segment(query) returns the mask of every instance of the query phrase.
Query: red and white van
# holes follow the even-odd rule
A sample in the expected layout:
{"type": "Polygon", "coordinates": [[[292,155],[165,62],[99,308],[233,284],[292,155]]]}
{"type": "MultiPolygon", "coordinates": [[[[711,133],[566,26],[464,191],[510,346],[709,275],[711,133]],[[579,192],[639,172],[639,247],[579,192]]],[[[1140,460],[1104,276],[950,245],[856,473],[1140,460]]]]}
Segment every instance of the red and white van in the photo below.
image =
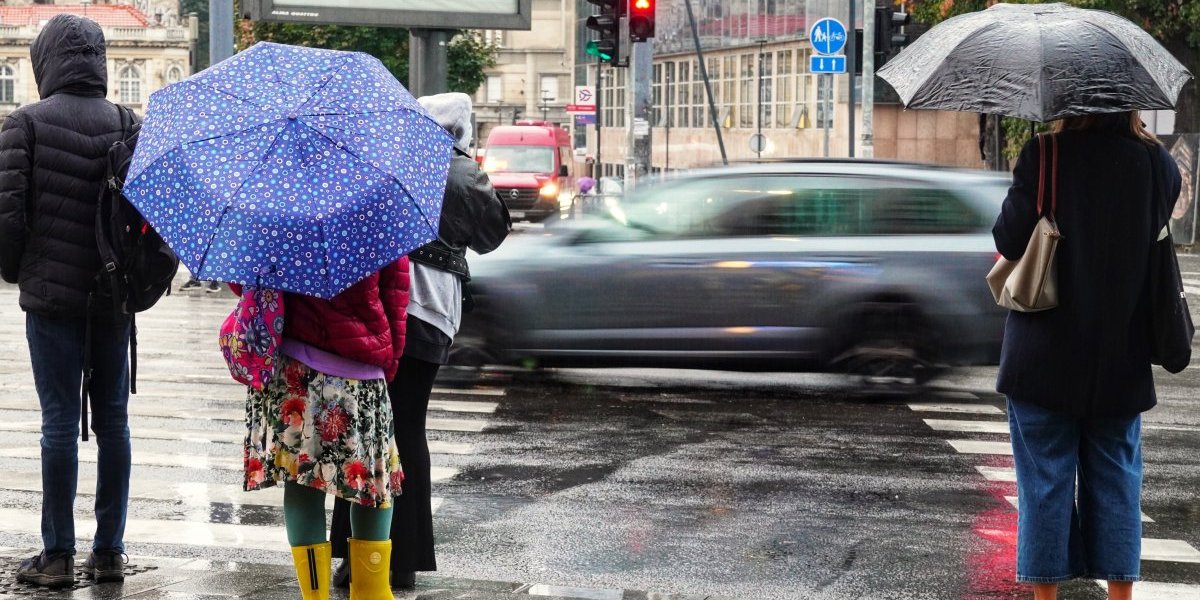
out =
{"type": "Polygon", "coordinates": [[[560,196],[567,197],[574,186],[571,169],[573,155],[569,134],[565,129],[543,121],[518,121],[515,125],[494,127],[489,134],[482,153],[482,164],[499,196],[506,204],[514,220],[540,221],[561,211],[560,196]]]}

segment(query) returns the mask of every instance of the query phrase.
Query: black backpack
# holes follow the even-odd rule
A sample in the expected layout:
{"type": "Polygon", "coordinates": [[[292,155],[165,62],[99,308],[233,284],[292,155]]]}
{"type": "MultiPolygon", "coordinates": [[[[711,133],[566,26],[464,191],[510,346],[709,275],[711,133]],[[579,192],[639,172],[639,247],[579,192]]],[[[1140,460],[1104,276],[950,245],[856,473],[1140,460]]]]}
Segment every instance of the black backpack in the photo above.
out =
{"type": "Polygon", "coordinates": [[[98,199],[96,219],[96,236],[101,259],[103,286],[112,299],[113,306],[118,314],[130,315],[147,310],[168,292],[179,267],[178,257],[128,200],[122,191],[141,127],[130,109],[118,105],[124,135],[122,139],[114,143],[108,151],[106,181],[98,199]]]}
{"type": "MultiPolygon", "coordinates": [[[[140,130],[140,124],[130,109],[118,105],[123,134],[121,139],[114,143],[107,153],[105,182],[98,197],[95,228],[102,269],[96,278],[96,290],[93,295],[103,295],[118,316],[131,316],[129,391],[136,395],[137,351],[137,331],[135,314],[149,309],[165,294],[169,294],[171,285],[179,267],[179,258],[122,193],[140,130]]],[[[91,320],[93,299],[89,298],[88,324],[85,335],[84,366],[81,400],[82,440],[88,440],[88,396],[93,373],[91,352],[92,338],[91,320]]]]}

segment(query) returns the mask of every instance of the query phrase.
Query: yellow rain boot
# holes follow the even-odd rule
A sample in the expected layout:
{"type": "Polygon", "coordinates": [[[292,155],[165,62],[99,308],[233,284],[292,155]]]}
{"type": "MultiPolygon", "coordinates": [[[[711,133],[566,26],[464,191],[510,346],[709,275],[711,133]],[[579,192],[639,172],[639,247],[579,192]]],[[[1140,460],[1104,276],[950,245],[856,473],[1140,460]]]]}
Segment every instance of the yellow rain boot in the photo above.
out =
{"type": "Polygon", "coordinates": [[[348,541],[349,547],[349,558],[351,562],[350,593],[350,600],[393,600],[394,596],[389,585],[391,540],[375,541],[359,540],[351,537],[348,541]]]}
{"type": "Polygon", "coordinates": [[[328,600],[330,596],[331,544],[325,541],[324,543],[306,546],[292,546],[292,552],[301,593],[302,600],[328,600]]]}

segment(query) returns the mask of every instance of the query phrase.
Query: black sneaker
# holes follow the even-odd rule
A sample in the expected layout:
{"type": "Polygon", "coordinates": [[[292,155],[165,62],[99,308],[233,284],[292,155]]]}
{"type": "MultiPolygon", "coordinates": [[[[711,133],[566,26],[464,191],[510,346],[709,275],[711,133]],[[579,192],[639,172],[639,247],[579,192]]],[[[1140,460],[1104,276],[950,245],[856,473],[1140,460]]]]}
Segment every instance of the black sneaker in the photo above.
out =
{"type": "Polygon", "coordinates": [[[126,560],[122,552],[101,550],[92,552],[82,565],[82,571],[97,583],[118,582],[124,582],[124,568],[126,560]]]}
{"type": "Polygon", "coordinates": [[[190,289],[199,288],[202,286],[201,282],[195,279],[190,279],[182,285],[179,289],[181,291],[189,290],[190,289]]]}
{"type": "Polygon", "coordinates": [[[223,290],[219,282],[210,282],[210,286],[206,289],[206,293],[217,293],[223,290]]]}
{"type": "Polygon", "coordinates": [[[17,581],[44,587],[55,588],[71,587],[75,584],[73,555],[66,553],[61,553],[48,555],[44,552],[20,562],[17,572],[17,581]]]}

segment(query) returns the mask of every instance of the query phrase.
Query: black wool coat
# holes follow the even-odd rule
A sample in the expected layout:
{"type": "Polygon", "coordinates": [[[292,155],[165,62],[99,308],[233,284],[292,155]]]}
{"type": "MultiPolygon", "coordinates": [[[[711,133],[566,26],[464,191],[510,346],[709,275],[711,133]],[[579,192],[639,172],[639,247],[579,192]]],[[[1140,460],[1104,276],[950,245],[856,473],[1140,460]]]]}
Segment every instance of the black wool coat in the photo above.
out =
{"type": "Polygon", "coordinates": [[[41,100],[11,112],[0,128],[0,273],[5,281],[20,284],[20,307],[26,311],[50,317],[80,317],[86,314],[87,297],[101,268],[94,227],[97,203],[106,171],[105,157],[110,146],[123,135],[118,107],[106,100],[107,82],[105,44],[101,28],[90,20],[63,14],[50,20],[31,47],[32,62],[41,100]]]}
{"type": "MultiPolygon", "coordinates": [[[[1132,416],[1155,406],[1156,400],[1151,371],[1149,338],[1148,271],[1151,249],[1180,191],[1181,179],[1177,166],[1164,147],[1139,140],[1131,134],[1114,130],[1064,132],[1056,135],[1059,143],[1057,220],[1062,236],[1056,257],[1060,306],[1039,313],[1010,312],[1006,325],[997,390],[1011,398],[1073,416],[1132,416]]],[[[1039,174],[1039,147],[1035,138],[1023,148],[1014,170],[1014,181],[992,232],[999,252],[1012,261],[1021,258],[1038,219],[1036,206],[1039,174]]]]}

